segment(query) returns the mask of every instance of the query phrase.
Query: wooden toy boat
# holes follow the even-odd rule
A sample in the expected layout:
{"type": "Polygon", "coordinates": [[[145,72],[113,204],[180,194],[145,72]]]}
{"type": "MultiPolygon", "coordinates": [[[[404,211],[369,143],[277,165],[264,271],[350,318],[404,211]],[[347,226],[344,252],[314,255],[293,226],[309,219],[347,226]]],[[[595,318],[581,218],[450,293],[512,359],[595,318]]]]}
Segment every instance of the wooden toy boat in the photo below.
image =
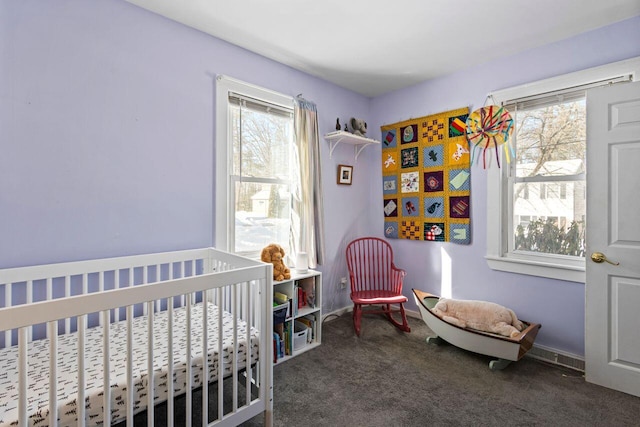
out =
{"type": "Polygon", "coordinates": [[[525,329],[517,336],[512,338],[492,333],[460,327],[446,322],[431,311],[440,298],[435,295],[415,289],[413,289],[414,297],[424,322],[437,335],[427,338],[427,343],[438,343],[441,339],[465,350],[497,358],[490,361],[489,366],[490,370],[499,370],[504,368],[512,361],[519,361],[532,347],[541,324],[530,323],[520,319],[525,325],[525,329]]]}

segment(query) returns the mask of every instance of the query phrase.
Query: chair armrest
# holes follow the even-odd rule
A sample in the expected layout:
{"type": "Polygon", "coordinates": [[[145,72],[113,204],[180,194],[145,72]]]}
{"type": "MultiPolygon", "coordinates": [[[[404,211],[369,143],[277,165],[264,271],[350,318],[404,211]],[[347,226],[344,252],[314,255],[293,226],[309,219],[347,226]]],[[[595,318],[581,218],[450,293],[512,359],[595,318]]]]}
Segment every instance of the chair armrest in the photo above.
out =
{"type": "Polygon", "coordinates": [[[398,268],[393,262],[391,265],[393,271],[396,272],[400,273],[402,276],[403,278],[406,274],[406,271],[404,269],[398,268]]]}
{"type": "Polygon", "coordinates": [[[401,294],[403,286],[403,280],[406,275],[406,270],[397,267],[392,262],[391,267],[390,281],[391,281],[390,285],[396,293],[401,294]]]}

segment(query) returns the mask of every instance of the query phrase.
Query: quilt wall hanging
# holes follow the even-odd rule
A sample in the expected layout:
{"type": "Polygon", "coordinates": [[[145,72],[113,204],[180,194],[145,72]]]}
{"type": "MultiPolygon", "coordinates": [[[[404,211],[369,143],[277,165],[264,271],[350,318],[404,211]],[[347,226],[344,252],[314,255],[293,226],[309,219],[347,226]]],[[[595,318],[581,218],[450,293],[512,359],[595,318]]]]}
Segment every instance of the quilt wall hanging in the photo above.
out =
{"type": "Polygon", "coordinates": [[[384,224],[384,235],[388,238],[434,241],[448,241],[463,244],[471,243],[470,216],[470,163],[469,146],[466,135],[466,122],[469,115],[469,108],[459,109],[388,125],[382,126],[382,172],[384,224]]]}

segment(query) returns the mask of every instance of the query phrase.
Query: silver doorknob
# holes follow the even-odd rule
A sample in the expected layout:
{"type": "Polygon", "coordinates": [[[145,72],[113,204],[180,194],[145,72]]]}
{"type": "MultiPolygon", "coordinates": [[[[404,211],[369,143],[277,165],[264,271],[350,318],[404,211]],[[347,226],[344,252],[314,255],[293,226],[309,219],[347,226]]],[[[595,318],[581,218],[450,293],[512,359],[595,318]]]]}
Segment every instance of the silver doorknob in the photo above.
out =
{"type": "Polygon", "coordinates": [[[596,263],[600,263],[605,262],[616,266],[619,265],[619,262],[614,262],[607,259],[606,255],[600,252],[595,252],[591,254],[591,260],[596,263]]]}

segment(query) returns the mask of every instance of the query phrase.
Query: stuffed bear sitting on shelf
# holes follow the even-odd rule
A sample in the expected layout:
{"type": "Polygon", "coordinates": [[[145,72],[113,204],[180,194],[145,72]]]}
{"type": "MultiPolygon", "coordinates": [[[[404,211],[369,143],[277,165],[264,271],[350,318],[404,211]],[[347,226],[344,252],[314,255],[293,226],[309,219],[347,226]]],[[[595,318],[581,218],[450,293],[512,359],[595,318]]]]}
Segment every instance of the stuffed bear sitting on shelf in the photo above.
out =
{"type": "Polygon", "coordinates": [[[465,300],[458,300],[443,298],[440,299],[432,311],[446,322],[464,328],[469,328],[499,334],[508,337],[516,337],[524,328],[523,324],[512,310],[495,303],[483,301],[465,300]]]}
{"type": "Polygon", "coordinates": [[[283,260],[285,255],[285,251],[280,245],[274,244],[270,244],[264,248],[261,253],[261,261],[273,264],[273,280],[278,281],[287,280],[291,278],[290,269],[285,265],[283,260]]]}

